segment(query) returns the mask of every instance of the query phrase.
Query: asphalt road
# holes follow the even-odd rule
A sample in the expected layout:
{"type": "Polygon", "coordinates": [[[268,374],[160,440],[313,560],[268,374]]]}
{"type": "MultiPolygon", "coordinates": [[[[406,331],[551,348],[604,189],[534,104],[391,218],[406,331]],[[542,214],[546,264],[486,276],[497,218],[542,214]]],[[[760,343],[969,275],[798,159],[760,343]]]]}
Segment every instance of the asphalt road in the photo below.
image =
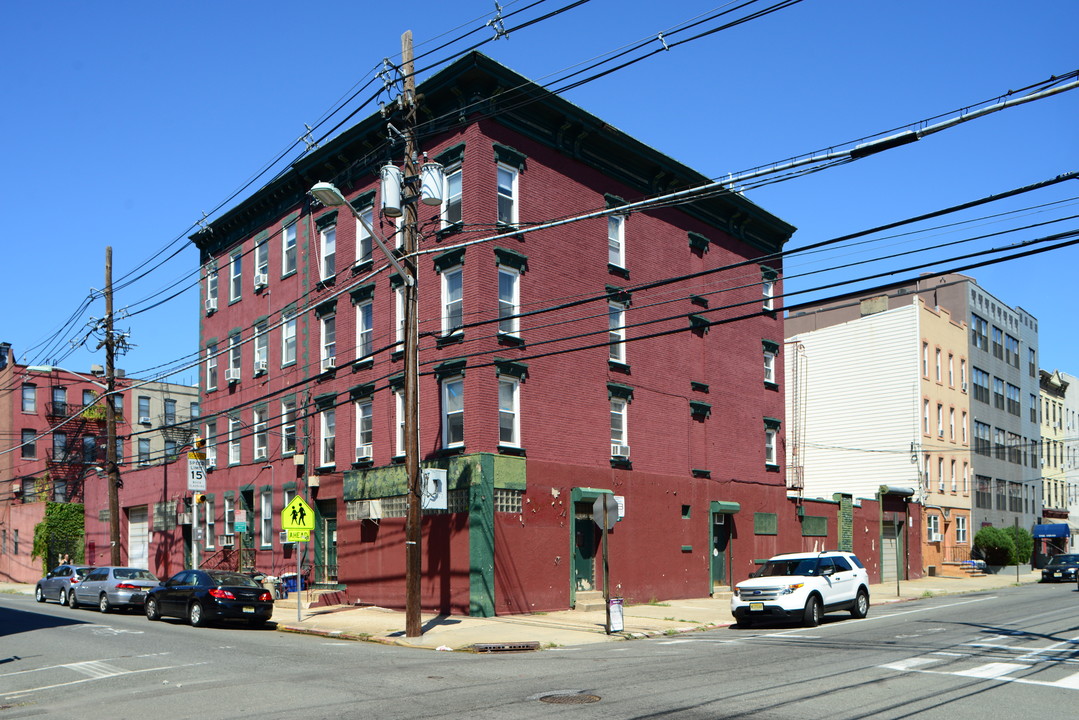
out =
{"type": "Polygon", "coordinates": [[[240,625],[195,629],[175,620],[151,623],[140,615],[75,610],[23,596],[0,595],[0,720],[25,717],[104,718],[219,718],[246,715],[263,718],[548,718],[572,713],[575,718],[944,718],[1027,717],[1036,709],[1038,716],[1072,717],[1079,697],[1079,593],[1071,584],[1010,587],[991,593],[946,596],[874,607],[868,619],[855,621],[837,613],[813,630],[787,626],[732,628],[628,642],[551,649],[537,653],[477,655],[419,650],[250,629],[240,625]]]}

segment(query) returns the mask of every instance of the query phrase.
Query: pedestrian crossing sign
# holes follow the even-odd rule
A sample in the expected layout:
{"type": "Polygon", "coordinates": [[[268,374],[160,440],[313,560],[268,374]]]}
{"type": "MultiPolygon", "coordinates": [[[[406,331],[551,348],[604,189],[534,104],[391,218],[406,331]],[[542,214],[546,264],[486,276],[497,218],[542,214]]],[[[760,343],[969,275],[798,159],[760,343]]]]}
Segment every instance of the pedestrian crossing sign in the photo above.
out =
{"type": "Polygon", "coordinates": [[[297,494],[281,512],[281,528],[286,531],[293,530],[300,530],[313,531],[315,526],[315,519],[313,509],[297,494]]]}

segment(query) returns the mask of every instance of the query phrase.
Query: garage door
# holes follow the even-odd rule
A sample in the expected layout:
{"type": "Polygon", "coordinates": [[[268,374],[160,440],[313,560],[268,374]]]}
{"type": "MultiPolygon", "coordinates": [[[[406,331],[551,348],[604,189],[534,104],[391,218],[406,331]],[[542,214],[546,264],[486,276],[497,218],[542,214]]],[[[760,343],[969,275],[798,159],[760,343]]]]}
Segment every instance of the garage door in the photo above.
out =
{"type": "Polygon", "coordinates": [[[128,513],[128,563],[130,567],[148,568],[149,545],[148,511],[146,506],[138,506],[130,509],[128,513]]]}

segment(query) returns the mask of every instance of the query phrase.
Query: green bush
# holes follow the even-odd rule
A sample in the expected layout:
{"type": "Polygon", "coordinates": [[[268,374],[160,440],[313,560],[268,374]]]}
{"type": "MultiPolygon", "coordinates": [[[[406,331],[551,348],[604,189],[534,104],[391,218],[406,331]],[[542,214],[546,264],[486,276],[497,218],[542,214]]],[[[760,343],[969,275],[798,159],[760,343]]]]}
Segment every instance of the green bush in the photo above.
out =
{"type": "Polygon", "coordinates": [[[58,562],[59,557],[64,554],[69,555],[72,562],[84,562],[84,508],[83,504],[46,502],[44,521],[36,525],[31,556],[42,561],[44,573],[53,568],[58,562]]]}
{"type": "Polygon", "coordinates": [[[1016,553],[1016,546],[1012,535],[999,528],[988,526],[978,531],[974,539],[974,548],[989,565],[1004,565],[1013,564],[1016,553]]]}
{"type": "Polygon", "coordinates": [[[1030,532],[1021,527],[1009,526],[1003,530],[1012,540],[1015,547],[1015,556],[1013,562],[1016,564],[1026,564],[1031,562],[1034,546],[1034,539],[1030,532]]]}

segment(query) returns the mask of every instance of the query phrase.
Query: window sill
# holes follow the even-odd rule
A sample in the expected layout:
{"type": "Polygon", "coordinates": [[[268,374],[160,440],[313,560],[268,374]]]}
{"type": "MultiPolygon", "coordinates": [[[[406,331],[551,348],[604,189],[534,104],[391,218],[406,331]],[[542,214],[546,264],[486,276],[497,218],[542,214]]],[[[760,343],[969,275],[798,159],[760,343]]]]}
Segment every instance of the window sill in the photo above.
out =
{"type": "Polygon", "coordinates": [[[351,271],[353,276],[370,271],[373,267],[373,262],[372,258],[367,260],[359,261],[352,266],[351,271]]]}
{"type": "Polygon", "coordinates": [[[330,276],[319,281],[316,285],[316,289],[324,289],[328,287],[334,286],[336,281],[336,275],[330,276]]]}
{"type": "Polygon", "coordinates": [[[374,466],[373,459],[362,460],[355,461],[350,465],[354,469],[365,469],[370,468],[374,466]]]}
{"type": "Polygon", "coordinates": [[[694,468],[692,471],[692,476],[696,478],[711,479],[711,471],[703,469],[694,468]]]}
{"type": "Polygon", "coordinates": [[[610,464],[611,468],[626,469],[632,470],[632,463],[629,459],[623,458],[610,458],[610,464]]]}
{"type": "Polygon", "coordinates": [[[461,232],[463,228],[463,222],[457,222],[448,225],[436,231],[436,239],[441,240],[461,232]]]}
{"type": "Polygon", "coordinates": [[[353,373],[373,368],[374,361],[372,357],[366,357],[356,361],[351,366],[353,373]]]}
{"type": "MultiPolygon", "coordinates": [[[[500,221],[496,221],[496,230],[501,234],[505,234],[512,233],[518,230],[519,228],[518,224],[513,224],[500,221]]],[[[520,234],[513,235],[513,238],[518,241],[523,243],[525,240],[524,236],[520,234]]]]}
{"type": "Polygon", "coordinates": [[[526,457],[526,452],[524,448],[518,446],[514,446],[499,444],[498,447],[499,454],[526,457]]]}
{"type": "Polygon", "coordinates": [[[630,272],[625,268],[614,264],[608,263],[607,267],[609,274],[615,275],[625,279],[630,279],[630,272]]]}
{"type": "Polygon", "coordinates": [[[437,457],[448,457],[461,455],[465,453],[465,446],[463,445],[457,445],[440,449],[437,453],[437,457]]]}
{"type": "Polygon", "coordinates": [[[332,379],[336,376],[337,367],[325,369],[319,371],[317,378],[318,381],[321,382],[332,379]]]}
{"type": "Polygon", "coordinates": [[[403,348],[402,350],[396,350],[392,351],[390,357],[391,361],[396,361],[401,360],[404,354],[403,348]]]}
{"type": "Polygon", "coordinates": [[[331,465],[322,465],[314,469],[314,473],[318,475],[325,475],[330,474],[336,471],[336,464],[331,465]]]}
{"type": "Polygon", "coordinates": [[[518,335],[499,332],[497,336],[498,343],[501,345],[516,347],[523,347],[525,343],[524,339],[518,335]]]}
{"type": "Polygon", "coordinates": [[[455,331],[450,334],[439,336],[436,340],[436,347],[441,348],[450,345],[461,343],[464,341],[464,333],[461,331],[455,331]]]}
{"type": "Polygon", "coordinates": [[[608,361],[609,370],[627,375],[631,375],[631,369],[629,364],[613,360],[608,361]]]}
{"type": "Polygon", "coordinates": [[[764,387],[769,390],[778,391],[779,385],[773,382],[765,381],[764,383],[764,387]]]}
{"type": "Polygon", "coordinates": [[[775,464],[766,463],[765,469],[767,473],[768,472],[776,473],[780,472],[780,466],[775,464]]]}
{"type": "Polygon", "coordinates": [[[296,275],[298,271],[294,270],[291,270],[279,276],[281,280],[285,279],[296,275]]]}

